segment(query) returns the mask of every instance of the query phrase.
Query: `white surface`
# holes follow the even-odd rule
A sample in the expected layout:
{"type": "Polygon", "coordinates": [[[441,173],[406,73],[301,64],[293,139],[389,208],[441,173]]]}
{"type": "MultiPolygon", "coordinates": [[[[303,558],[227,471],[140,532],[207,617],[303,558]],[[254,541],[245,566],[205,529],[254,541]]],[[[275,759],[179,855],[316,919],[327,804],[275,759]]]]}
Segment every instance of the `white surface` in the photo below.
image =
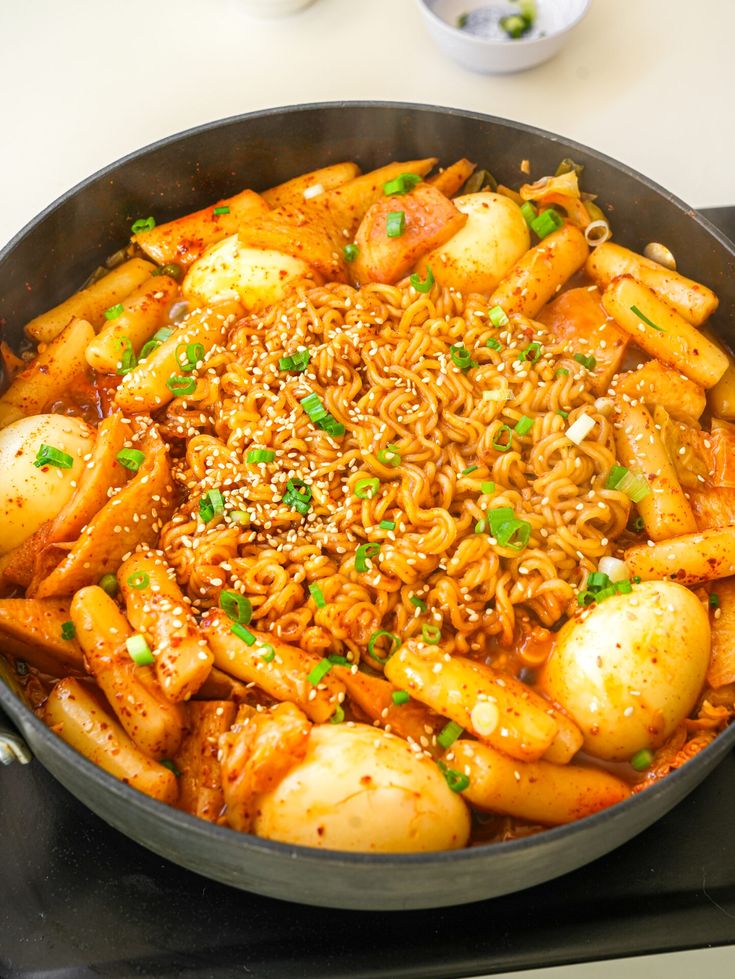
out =
{"type": "MultiPolygon", "coordinates": [[[[267,21],[248,16],[239,0],[177,0],[176,5],[140,0],[0,0],[0,87],[1,177],[0,243],[4,243],[45,205],[91,172],[146,143],[191,126],[244,111],[297,102],[342,99],[397,99],[460,106],[530,123],[579,140],[637,168],[697,206],[735,203],[735,128],[730,123],[735,2],[712,0],[706,5],[680,0],[596,0],[557,58],[522,75],[481,77],[463,70],[436,51],[413,0],[320,0],[293,17],[267,21]]],[[[734,974],[735,950],[728,949],[538,971],[532,979],[683,979],[697,973],[722,977],[734,974]]]]}

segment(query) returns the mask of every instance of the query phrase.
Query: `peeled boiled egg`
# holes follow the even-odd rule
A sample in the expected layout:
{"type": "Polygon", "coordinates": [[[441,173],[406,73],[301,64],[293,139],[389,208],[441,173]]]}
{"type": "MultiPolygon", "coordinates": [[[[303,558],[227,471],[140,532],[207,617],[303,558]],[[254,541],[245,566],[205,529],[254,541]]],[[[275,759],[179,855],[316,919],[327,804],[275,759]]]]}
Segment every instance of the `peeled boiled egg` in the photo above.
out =
{"type": "Polygon", "coordinates": [[[452,202],[457,209],[468,216],[467,223],[448,241],[423,257],[419,265],[419,271],[429,265],[437,282],[466,293],[471,292],[490,293],[530,246],[530,238],[527,224],[517,204],[505,196],[488,191],[457,197],[452,202]]]}
{"type": "Polygon", "coordinates": [[[632,593],[615,595],[563,625],[540,682],[550,697],[567,711],[584,733],[584,751],[597,758],[612,760],[629,760],[638,750],[658,748],[690,713],[703,686],[710,656],[710,627],[707,613],[695,595],[682,585],[666,581],[647,581],[634,586],[632,593]]]}
{"type": "Polygon", "coordinates": [[[302,260],[272,249],[260,249],[242,246],[237,235],[233,235],[210,246],[200,258],[191,265],[182,286],[183,294],[192,305],[203,306],[231,299],[239,299],[247,310],[259,310],[284,298],[286,284],[293,279],[306,275],[310,267],[302,260]]]}
{"type": "Polygon", "coordinates": [[[95,440],[95,430],[78,418],[54,414],[44,414],[19,419],[0,431],[0,556],[7,553],[25,541],[45,522],[55,517],[71,497],[85,464],[83,458],[92,450],[95,440]],[[34,466],[40,447],[45,444],[71,457],[71,467],[67,469],[50,465],[34,466]]]}
{"type": "Polygon", "coordinates": [[[450,790],[441,771],[430,758],[416,755],[404,740],[370,725],[348,723],[340,725],[315,725],[311,730],[304,759],[289,771],[274,790],[259,797],[253,829],[256,835],[303,846],[367,852],[420,852],[459,848],[467,844],[470,828],[468,809],[462,799],[450,790]]]}

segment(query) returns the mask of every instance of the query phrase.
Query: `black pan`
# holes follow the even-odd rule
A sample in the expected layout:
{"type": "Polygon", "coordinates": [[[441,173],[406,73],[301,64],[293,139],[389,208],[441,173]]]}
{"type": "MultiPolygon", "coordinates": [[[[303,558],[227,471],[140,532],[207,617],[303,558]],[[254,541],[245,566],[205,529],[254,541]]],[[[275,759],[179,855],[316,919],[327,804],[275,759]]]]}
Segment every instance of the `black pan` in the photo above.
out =
{"type": "MultiPolygon", "coordinates": [[[[500,181],[512,185],[526,179],[519,164],[528,159],[533,178],[553,171],[564,156],[585,164],[585,186],[597,193],[613,222],[617,241],[639,250],[652,240],[664,242],[679,259],[682,272],[711,286],[722,300],[713,324],[724,337],[735,318],[735,248],[710,224],[675,197],[632,170],[588,148],[527,126],[471,112],[396,103],[331,103],[263,111],[211,124],[167,139],[132,154],[81,183],[32,221],[0,254],[0,312],[10,344],[21,344],[23,323],[70,294],[104,258],[126,243],[132,219],[150,214],[163,221],[249,187],[259,190],[299,173],[339,160],[354,159],[366,170],[392,160],[438,155],[445,164],[465,155],[491,170],[500,181]]],[[[380,910],[437,907],[475,901],[516,891],[561,875],[608,852],[652,824],[688,794],[735,745],[735,724],[683,767],[653,787],[619,805],[577,823],[504,844],[426,855],[362,855],[308,849],[271,842],[217,827],[156,802],[112,778],[54,736],[1,682],[0,702],[42,764],[78,798],[111,825],[157,853],[213,879],[272,897],[330,907],[380,910]]]]}

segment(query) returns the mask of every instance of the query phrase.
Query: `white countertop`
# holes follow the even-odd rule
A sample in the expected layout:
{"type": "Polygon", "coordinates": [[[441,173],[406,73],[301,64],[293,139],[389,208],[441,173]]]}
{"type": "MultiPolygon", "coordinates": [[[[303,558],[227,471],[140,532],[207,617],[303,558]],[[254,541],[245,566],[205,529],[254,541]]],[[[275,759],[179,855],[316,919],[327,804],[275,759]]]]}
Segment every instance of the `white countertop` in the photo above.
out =
{"type": "MultiPolygon", "coordinates": [[[[473,75],[443,58],[427,35],[413,0],[319,0],[298,15],[270,21],[251,19],[237,0],[177,0],[176,4],[136,0],[0,0],[0,131],[2,135],[0,158],[0,246],[55,197],[95,170],[142,145],[197,124],[251,110],[292,103],[344,99],[394,99],[462,107],[530,123],[586,143],[638,169],[695,206],[735,204],[735,127],[731,125],[733,84],[730,72],[735,24],[735,1],[719,0],[696,4],[681,0],[593,0],[592,9],[556,60],[514,77],[473,75]]],[[[628,979],[679,979],[699,971],[723,977],[735,971],[735,947],[534,972],[535,979],[615,979],[624,971],[628,979]]]]}

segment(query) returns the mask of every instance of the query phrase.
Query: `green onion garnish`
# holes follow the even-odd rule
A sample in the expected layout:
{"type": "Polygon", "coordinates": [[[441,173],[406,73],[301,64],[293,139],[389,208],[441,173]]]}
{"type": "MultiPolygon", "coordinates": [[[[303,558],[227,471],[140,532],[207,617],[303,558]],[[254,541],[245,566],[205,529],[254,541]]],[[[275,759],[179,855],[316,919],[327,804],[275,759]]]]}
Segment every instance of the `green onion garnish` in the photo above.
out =
{"type": "Polygon", "coordinates": [[[356,260],[358,256],[359,252],[359,248],[355,243],[351,243],[343,247],[343,253],[344,257],[347,262],[352,262],[356,260]]]}
{"type": "Polygon", "coordinates": [[[118,318],[123,314],[124,310],[122,303],[118,303],[108,308],[104,311],[104,315],[107,320],[114,320],[118,318]]]}
{"type": "Polygon", "coordinates": [[[131,340],[127,337],[123,337],[120,341],[122,348],[121,358],[116,373],[121,376],[127,374],[135,368],[137,364],[137,360],[131,340]]]}
{"type": "Polygon", "coordinates": [[[426,623],[422,625],[422,638],[425,643],[433,645],[438,644],[441,640],[441,628],[434,624],[426,623]]]}
{"type": "Polygon", "coordinates": [[[580,353],[574,353],[574,360],[583,366],[589,371],[591,371],[595,369],[597,363],[596,358],[592,355],[587,355],[580,353]]]}
{"type": "Polygon", "coordinates": [[[410,603],[420,610],[423,614],[427,611],[427,606],[425,602],[419,597],[413,594],[410,598],[410,603]]]}
{"type": "Polygon", "coordinates": [[[397,196],[406,194],[421,181],[421,177],[412,173],[404,173],[385,183],[383,187],[384,196],[397,196]]]}
{"type": "Polygon", "coordinates": [[[174,374],[167,379],[166,384],[169,389],[175,397],[185,396],[193,393],[196,389],[196,382],[194,378],[188,377],[184,377],[174,374]]]}
{"type": "Polygon", "coordinates": [[[642,579],[641,580],[641,576],[635,575],[631,577],[631,582],[635,584],[640,583],[642,579]]]}
{"type": "Polygon", "coordinates": [[[118,583],[115,575],[111,573],[107,573],[99,580],[98,585],[105,593],[114,598],[118,592],[118,583]]]}
{"type": "Polygon", "coordinates": [[[499,304],[489,309],[488,316],[493,326],[497,328],[503,327],[509,324],[509,318],[503,309],[499,304]]]}
{"type": "Polygon", "coordinates": [[[325,607],[326,603],[323,593],[319,585],[314,582],[307,587],[314,601],[317,608],[321,608],[325,607]]]}
{"type": "Polygon", "coordinates": [[[311,391],[307,396],[300,400],[300,404],[311,420],[316,422],[325,417],[328,413],[317,394],[311,391]]]}
{"type": "Polygon", "coordinates": [[[622,594],[628,594],[632,593],[632,582],[628,579],[624,579],[615,583],[617,593],[622,594]]]}
{"type": "Polygon", "coordinates": [[[262,661],[266,663],[272,662],[275,657],[275,649],[272,644],[264,643],[259,646],[259,656],[262,661]]]}
{"type": "Polygon", "coordinates": [[[555,413],[564,419],[568,418],[569,412],[562,409],[557,409],[555,413]]]}
{"type": "Polygon", "coordinates": [[[520,436],[528,434],[532,429],[535,421],[529,417],[524,415],[518,421],[514,427],[514,431],[520,436]]]}
{"type": "Polygon", "coordinates": [[[665,333],[666,331],[652,321],[644,314],[640,310],[637,306],[634,305],[630,307],[631,312],[646,324],[655,330],[659,332],[665,333]]]}
{"type": "Polygon", "coordinates": [[[476,522],[474,529],[474,532],[477,534],[484,533],[487,528],[486,521],[483,519],[481,519],[476,522]]]}
{"type": "Polygon", "coordinates": [[[446,766],[443,762],[439,761],[438,766],[444,775],[445,779],[450,790],[456,793],[460,793],[468,788],[470,784],[470,780],[468,776],[453,769],[446,766]]]}
{"type": "Polygon", "coordinates": [[[642,749],[632,756],[630,763],[634,770],[639,772],[647,770],[652,765],[654,758],[653,752],[648,749],[642,749]]]}
{"type": "Polygon", "coordinates": [[[253,646],[256,641],[255,635],[243,625],[236,622],[230,626],[230,631],[249,646],[253,646]]]}
{"type": "Polygon", "coordinates": [[[211,489],[201,497],[199,503],[199,516],[205,523],[209,523],[216,515],[224,513],[224,497],[219,489],[211,489]]]}
{"type": "Polygon", "coordinates": [[[385,630],[376,630],[369,638],[367,647],[369,655],[374,659],[381,663],[385,663],[390,658],[400,645],[400,641],[399,637],[385,630]],[[385,658],[380,657],[375,650],[375,643],[382,637],[388,637],[390,640],[390,646],[387,654],[385,658]]]}
{"type": "Polygon", "coordinates": [[[605,487],[607,489],[615,489],[623,478],[629,471],[627,467],[618,465],[614,465],[611,469],[606,480],[605,487]]]}
{"type": "Polygon", "coordinates": [[[221,205],[223,206],[218,206],[213,209],[213,214],[216,216],[228,214],[230,213],[230,207],[225,205],[221,205]]]}
{"type": "Polygon", "coordinates": [[[297,351],[293,354],[279,359],[279,369],[283,371],[292,371],[298,373],[303,372],[309,364],[310,358],[310,352],[306,350],[297,351]]]}
{"type": "Polygon", "coordinates": [[[38,468],[46,466],[50,466],[62,469],[72,469],[74,461],[73,457],[69,454],[43,442],[38,449],[36,458],[33,465],[38,468]]]}
{"type": "Polygon", "coordinates": [[[351,666],[351,662],[347,657],[334,654],[332,654],[327,657],[332,665],[338,665],[347,667],[351,666]]]}
{"type": "Polygon", "coordinates": [[[274,461],[276,454],[274,450],[264,449],[254,449],[249,451],[246,458],[246,462],[249,464],[260,463],[269,463],[274,461]]]}
{"type": "Polygon", "coordinates": [[[537,341],[533,341],[523,350],[519,353],[518,360],[521,361],[528,361],[532,364],[537,363],[540,358],[543,347],[541,343],[537,341]]]}
{"type": "Polygon", "coordinates": [[[464,731],[463,727],[454,721],[449,721],[437,736],[437,742],[442,748],[447,749],[457,740],[464,731]]]}
{"type": "Polygon", "coordinates": [[[330,719],[330,723],[334,724],[338,724],[344,722],[345,718],[345,714],[344,710],[341,705],[338,705],[330,719]]]}
{"type": "Polygon", "coordinates": [[[311,504],[312,492],[311,487],[306,484],[302,479],[288,479],[286,492],[282,498],[282,502],[289,507],[304,515],[309,511],[311,504]]]}
{"type": "Polygon", "coordinates": [[[498,351],[502,350],[502,345],[497,338],[491,336],[486,342],[486,347],[498,351]]]}
{"type": "Polygon", "coordinates": [[[496,484],[492,481],[485,481],[481,483],[481,492],[484,494],[491,494],[495,492],[496,484]]]}
{"type": "Polygon", "coordinates": [[[140,450],[129,448],[125,448],[116,453],[116,460],[124,467],[133,472],[137,472],[145,459],[145,454],[140,450]]]}
{"type": "Polygon", "coordinates": [[[132,573],[126,580],[128,585],[128,586],[136,590],[141,590],[147,588],[150,583],[149,575],[143,571],[132,573]]]}
{"type": "Polygon", "coordinates": [[[569,370],[565,368],[562,367],[557,369],[555,373],[555,377],[566,376],[570,375],[569,374],[569,370]]]}
{"type": "Polygon", "coordinates": [[[464,476],[470,474],[478,469],[478,465],[471,465],[462,470],[461,475],[464,476]]]}
{"type": "Polygon", "coordinates": [[[385,530],[394,530],[396,525],[394,521],[390,520],[384,520],[386,519],[380,521],[379,528],[385,530]]]}
{"type": "Polygon", "coordinates": [[[360,544],[356,550],[355,563],[355,567],[358,572],[363,573],[367,572],[368,568],[367,561],[379,553],[381,545],[376,542],[360,544]]]}
{"type": "Polygon", "coordinates": [[[323,658],[319,662],[309,673],[307,676],[307,681],[313,686],[317,686],[331,669],[332,665],[329,659],[323,658]]]}
{"type": "Polygon", "coordinates": [[[138,219],[132,224],[131,229],[132,233],[135,234],[151,230],[156,226],[156,220],[151,216],[146,218],[138,219]]]}
{"type": "Polygon", "coordinates": [[[380,482],[377,477],[369,477],[358,480],[355,486],[354,493],[355,497],[362,499],[372,499],[377,493],[379,488],[380,482]]]}
{"type": "Polygon", "coordinates": [[[501,424],[492,443],[493,447],[498,451],[504,453],[508,451],[512,448],[512,431],[507,424],[501,424]],[[507,442],[501,441],[501,438],[506,435],[507,433],[507,442]]]}
{"type": "Polygon", "coordinates": [[[558,212],[550,208],[544,211],[540,214],[532,221],[530,226],[540,239],[544,239],[550,234],[562,227],[565,222],[558,212]]]}
{"type": "Polygon", "coordinates": [[[470,353],[462,344],[455,344],[450,349],[450,353],[453,363],[460,369],[464,371],[474,366],[477,366],[470,353]]]}
{"type": "Polygon", "coordinates": [[[425,278],[423,281],[418,274],[414,273],[410,276],[410,285],[418,292],[424,294],[429,293],[435,282],[434,276],[430,267],[427,264],[425,278]]]}
{"type": "Polygon", "coordinates": [[[710,608],[720,608],[720,601],[718,593],[711,593],[708,600],[710,608]]]}
{"type": "Polygon", "coordinates": [[[167,327],[161,327],[142,348],[139,357],[139,361],[146,357],[172,335],[173,330],[167,327]]]}
{"type": "Polygon", "coordinates": [[[520,206],[520,210],[528,226],[532,228],[532,222],[536,219],[537,215],[536,210],[529,200],[520,206]]]}
{"type": "Polygon", "coordinates": [[[140,634],[136,634],[126,639],[126,648],[131,658],[137,666],[151,665],[154,661],[154,657],[144,637],[140,634]]]}
{"type": "Polygon", "coordinates": [[[376,454],[376,457],[382,464],[392,468],[399,466],[401,462],[401,456],[396,445],[394,444],[389,444],[383,449],[379,449],[376,454]]]}
{"type": "Polygon", "coordinates": [[[180,370],[184,373],[191,373],[205,356],[205,347],[200,343],[178,344],[175,353],[175,357],[180,370]],[[179,354],[183,349],[183,355],[179,354]]]}
{"type": "Polygon", "coordinates": [[[253,612],[253,608],[250,599],[232,590],[221,590],[219,597],[219,605],[226,615],[231,621],[246,625],[250,623],[253,612]]]}
{"type": "Polygon", "coordinates": [[[643,519],[639,514],[633,522],[632,526],[633,532],[639,533],[643,531],[645,526],[643,519]]]}
{"type": "Polygon", "coordinates": [[[68,641],[74,639],[76,636],[76,629],[74,623],[71,621],[67,621],[61,624],[61,638],[68,641]]]}
{"type": "Polygon", "coordinates": [[[180,777],[182,773],[181,772],[173,761],[170,759],[165,758],[160,760],[159,764],[168,769],[177,777],[180,777]]]}
{"type": "Polygon", "coordinates": [[[230,522],[243,526],[248,526],[251,521],[251,514],[247,511],[238,509],[230,511],[228,515],[230,522]]]}
{"type": "Polygon", "coordinates": [[[167,263],[155,269],[151,274],[151,276],[167,276],[177,281],[179,280],[182,274],[182,267],[177,263],[167,263]]]}
{"type": "Polygon", "coordinates": [[[392,700],[395,705],[404,705],[410,701],[410,696],[408,692],[404,690],[394,690],[392,693],[392,700]]]}
{"type": "Polygon", "coordinates": [[[634,503],[639,503],[649,495],[651,494],[652,490],[645,476],[639,473],[635,473],[628,471],[619,479],[614,488],[615,489],[624,493],[634,503]]]}
{"type": "Polygon", "coordinates": [[[511,507],[502,507],[488,511],[488,518],[491,536],[495,538],[499,545],[508,547],[516,551],[521,551],[529,544],[532,528],[530,523],[516,517],[515,513],[511,507]]]}
{"type": "Polygon", "coordinates": [[[386,233],[389,238],[399,237],[404,233],[405,227],[405,212],[401,211],[394,211],[388,213],[386,224],[386,233]]]}

